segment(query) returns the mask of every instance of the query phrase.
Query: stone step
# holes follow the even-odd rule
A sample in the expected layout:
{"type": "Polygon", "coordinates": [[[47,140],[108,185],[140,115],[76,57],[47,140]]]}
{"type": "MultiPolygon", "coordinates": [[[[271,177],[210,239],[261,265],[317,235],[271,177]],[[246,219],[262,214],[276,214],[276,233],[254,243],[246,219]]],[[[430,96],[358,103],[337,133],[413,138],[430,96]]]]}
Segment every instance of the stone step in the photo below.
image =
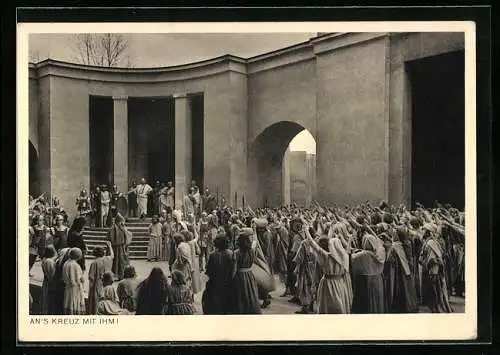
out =
{"type": "MultiPolygon", "coordinates": [[[[98,228],[94,227],[92,228],[86,228],[85,227],[84,232],[94,232],[107,233],[109,230],[109,228],[98,228]]],[[[128,230],[132,231],[140,231],[142,230],[147,231],[149,227],[149,225],[145,225],[143,226],[126,226],[128,230]]]]}
{"type": "MultiPolygon", "coordinates": [[[[83,231],[83,234],[88,235],[108,235],[108,231],[102,230],[95,230],[90,229],[83,231]]],[[[149,230],[146,228],[138,228],[136,229],[128,228],[128,231],[134,234],[149,233],[149,230]]]]}
{"type": "MultiPolygon", "coordinates": [[[[85,240],[85,243],[87,247],[90,246],[95,246],[106,247],[106,245],[105,241],[101,240],[85,240]]],[[[148,243],[149,243],[149,239],[147,240],[139,240],[133,241],[130,245],[131,248],[142,247],[147,247],[148,243]]]]}
{"type": "MultiPolygon", "coordinates": [[[[106,235],[99,235],[85,234],[84,237],[85,240],[100,240],[104,241],[108,238],[107,237],[106,235]]],[[[138,240],[149,240],[150,237],[149,234],[133,234],[133,238],[132,236],[133,241],[138,240]]]]}
{"type": "MultiPolygon", "coordinates": [[[[134,260],[142,260],[147,259],[147,254],[145,253],[133,254],[135,253],[130,252],[128,258],[134,260]]],[[[95,258],[94,256],[90,254],[86,254],[85,258],[90,260],[95,258]]]]}
{"type": "MultiPolygon", "coordinates": [[[[145,245],[130,245],[129,248],[129,256],[130,258],[143,259],[147,257],[147,244],[145,245]]],[[[92,253],[94,248],[100,245],[96,244],[87,244],[87,248],[86,257],[93,257],[92,253]]]]}

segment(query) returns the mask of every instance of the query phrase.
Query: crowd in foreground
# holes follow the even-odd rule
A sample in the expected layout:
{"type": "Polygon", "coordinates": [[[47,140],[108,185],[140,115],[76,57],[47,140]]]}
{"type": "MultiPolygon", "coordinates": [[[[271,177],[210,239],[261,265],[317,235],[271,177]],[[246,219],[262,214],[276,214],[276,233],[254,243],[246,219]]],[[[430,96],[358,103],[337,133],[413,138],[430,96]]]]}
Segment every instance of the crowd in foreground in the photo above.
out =
{"type": "Polygon", "coordinates": [[[53,226],[47,228],[43,214],[35,214],[30,229],[30,269],[40,256],[44,275],[41,303],[42,314],[103,314],[107,315],[130,314],[195,314],[194,295],[202,291],[202,309],[204,314],[261,314],[263,308],[272,307],[271,292],[276,289],[275,274],[285,287],[284,297],[297,306],[297,313],[359,313],[415,313],[424,305],[433,313],[453,312],[450,296],[465,296],[465,214],[448,205],[429,208],[419,205],[411,211],[402,206],[396,208],[383,202],[377,207],[367,203],[353,207],[327,207],[316,204],[308,208],[286,207],[271,209],[234,208],[221,205],[212,210],[173,209],[154,216],[151,224],[148,260],[168,260],[168,269],[153,267],[147,279],[138,281],[133,263],[128,256],[128,248],[134,237],[126,227],[124,217],[118,212],[113,218],[106,248],[95,247],[92,251],[94,257],[85,275],[86,246],[82,233],[86,220],[84,216],[77,216],[69,229],[62,214],[55,215],[53,226]],[[85,303],[84,286],[88,276],[88,299],[85,303]],[[208,279],[203,289],[201,273],[208,279]]]}

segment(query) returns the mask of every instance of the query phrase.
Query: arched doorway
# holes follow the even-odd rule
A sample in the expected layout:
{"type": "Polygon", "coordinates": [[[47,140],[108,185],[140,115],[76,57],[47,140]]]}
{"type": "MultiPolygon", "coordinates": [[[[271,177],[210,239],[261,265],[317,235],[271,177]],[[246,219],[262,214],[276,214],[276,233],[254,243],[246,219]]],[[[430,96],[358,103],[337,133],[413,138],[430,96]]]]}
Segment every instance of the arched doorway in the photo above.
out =
{"type": "Polygon", "coordinates": [[[316,143],[314,138],[308,130],[304,129],[292,139],[283,157],[282,170],[282,205],[288,205],[293,204],[299,206],[310,206],[316,195],[316,143]]]}
{"type": "Polygon", "coordinates": [[[32,142],[29,140],[29,193],[31,196],[38,197],[40,194],[40,182],[39,177],[38,158],[38,154],[32,142]]]}
{"type": "MultiPolygon", "coordinates": [[[[289,148],[290,142],[307,128],[297,123],[289,121],[281,121],[268,127],[260,133],[251,145],[249,157],[249,179],[250,195],[248,200],[252,206],[261,207],[275,207],[284,205],[291,202],[292,191],[302,189],[308,190],[309,185],[316,185],[310,183],[315,177],[315,153],[314,155],[314,163],[307,167],[308,153],[305,149],[301,154],[295,150],[287,153],[287,159],[284,164],[285,154],[289,148]],[[302,171],[302,179],[293,179],[292,169],[295,165],[295,172],[302,171]],[[295,155],[304,157],[303,164],[298,163],[301,158],[293,159],[295,155]],[[301,169],[296,168],[301,165],[301,169]]],[[[313,199],[314,189],[310,188],[308,200],[300,201],[306,204],[313,199]]],[[[314,136],[309,132],[309,134],[314,140],[314,136]]]]}

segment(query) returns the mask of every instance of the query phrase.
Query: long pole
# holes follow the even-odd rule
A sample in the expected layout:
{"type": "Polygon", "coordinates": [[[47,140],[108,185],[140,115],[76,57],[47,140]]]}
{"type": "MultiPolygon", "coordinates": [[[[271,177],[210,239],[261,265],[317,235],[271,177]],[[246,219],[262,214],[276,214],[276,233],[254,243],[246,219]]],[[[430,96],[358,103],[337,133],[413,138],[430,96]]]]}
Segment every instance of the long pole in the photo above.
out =
{"type": "Polygon", "coordinates": [[[219,208],[219,187],[220,186],[216,185],[216,199],[217,205],[219,208]]]}

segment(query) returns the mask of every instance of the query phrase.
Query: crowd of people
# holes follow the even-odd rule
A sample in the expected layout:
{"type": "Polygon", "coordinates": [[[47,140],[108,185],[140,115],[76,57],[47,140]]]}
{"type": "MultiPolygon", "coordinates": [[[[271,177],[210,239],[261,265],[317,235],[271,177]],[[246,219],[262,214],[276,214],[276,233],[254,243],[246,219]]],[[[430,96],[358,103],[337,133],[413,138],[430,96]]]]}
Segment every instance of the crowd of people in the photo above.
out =
{"type": "MultiPolygon", "coordinates": [[[[158,215],[167,213],[171,214],[174,208],[175,202],[175,190],[171,181],[167,183],[156,181],[153,187],[148,184],[145,178],[141,178],[138,184],[134,181],[126,192],[121,192],[117,185],[112,185],[111,189],[105,184],[98,184],[90,194],[83,188],[76,200],[77,209],[80,216],[85,216],[88,225],[101,228],[110,227],[115,216],[118,212],[123,216],[144,218],[148,216],[158,215]]],[[[216,198],[206,189],[202,195],[194,180],[184,198],[183,207],[185,215],[195,214],[199,219],[202,204],[211,211],[215,208],[216,198]]]]}
{"type": "MultiPolygon", "coordinates": [[[[106,248],[95,247],[92,251],[94,257],[85,276],[85,259],[86,249],[82,231],[88,220],[86,211],[93,209],[91,202],[83,208],[68,229],[61,214],[56,215],[52,226],[46,226],[43,213],[35,213],[30,231],[30,270],[37,257],[41,257],[44,276],[42,288],[42,314],[195,314],[194,296],[202,291],[202,314],[262,314],[262,309],[273,306],[272,291],[276,290],[278,281],[284,285],[283,297],[298,307],[295,313],[345,314],[350,313],[416,313],[423,305],[432,313],[453,312],[450,296],[464,297],[465,288],[465,214],[449,205],[423,206],[419,204],[412,210],[391,206],[384,202],[377,206],[366,203],[353,207],[321,206],[316,203],[308,207],[289,206],[271,209],[233,208],[224,203],[215,204],[207,190],[201,197],[198,188],[191,186],[182,206],[175,206],[171,192],[158,199],[151,222],[147,259],[151,261],[168,260],[166,268],[153,267],[145,280],[138,280],[133,263],[127,254],[134,235],[126,227],[125,218],[117,207],[111,214],[106,248]],[[88,301],[84,296],[85,277],[88,279],[88,301]],[[207,280],[204,286],[201,277],[204,272],[207,280]]],[[[141,194],[153,196],[144,180],[130,191],[136,193],[139,216],[147,215],[147,197],[141,201],[141,194]]],[[[164,192],[174,189],[170,184],[162,188],[164,192]]],[[[82,193],[79,199],[93,200],[82,193]]],[[[112,201],[112,197],[106,196],[104,201],[112,201]]]]}

